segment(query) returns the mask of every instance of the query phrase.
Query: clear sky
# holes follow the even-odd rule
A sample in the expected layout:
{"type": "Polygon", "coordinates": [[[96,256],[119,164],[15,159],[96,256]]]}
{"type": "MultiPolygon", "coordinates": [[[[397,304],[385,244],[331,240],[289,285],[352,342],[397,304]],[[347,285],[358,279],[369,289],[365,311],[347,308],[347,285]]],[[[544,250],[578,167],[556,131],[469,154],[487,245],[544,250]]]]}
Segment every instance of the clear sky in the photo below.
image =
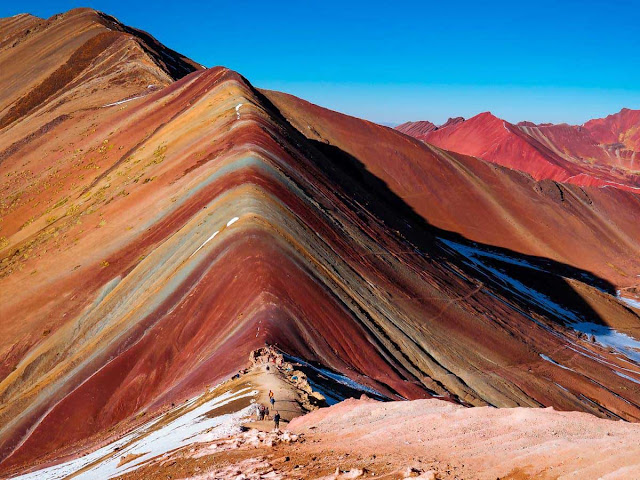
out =
{"type": "Polygon", "coordinates": [[[573,0],[503,1],[336,1],[275,1],[59,0],[0,1],[0,17],[9,16],[26,11],[44,18],[77,6],[89,6],[116,16],[122,22],[150,32],[162,42],[205,66],[224,65],[240,72],[256,86],[282,90],[335,110],[384,123],[423,119],[441,123],[451,116],[470,116],[488,110],[510,121],[560,122],[577,123],[618,111],[621,107],[640,108],[640,0],[578,1],[573,0]]]}

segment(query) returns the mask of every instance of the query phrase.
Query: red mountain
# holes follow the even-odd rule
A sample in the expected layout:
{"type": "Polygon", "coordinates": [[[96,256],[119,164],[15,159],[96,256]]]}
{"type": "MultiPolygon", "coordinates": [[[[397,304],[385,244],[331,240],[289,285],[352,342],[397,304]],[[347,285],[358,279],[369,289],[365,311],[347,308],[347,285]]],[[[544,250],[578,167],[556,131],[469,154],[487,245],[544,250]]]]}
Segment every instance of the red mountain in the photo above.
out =
{"type": "Polygon", "coordinates": [[[590,133],[592,138],[600,144],[610,145],[614,148],[630,150],[636,152],[640,151],[640,110],[623,109],[619,112],[604,118],[591,120],[584,124],[584,128],[590,133]]]}
{"type": "Polygon", "coordinates": [[[421,135],[424,135],[438,128],[436,125],[428,121],[420,121],[416,122],[407,122],[397,126],[396,129],[397,130],[412,136],[417,137],[421,135]]]}
{"type": "Polygon", "coordinates": [[[404,123],[395,127],[395,129],[409,135],[417,138],[422,135],[424,135],[433,131],[455,125],[464,121],[464,117],[451,117],[444,124],[437,126],[431,122],[427,121],[407,122],[404,123]]]}
{"type": "Polygon", "coordinates": [[[448,150],[475,156],[494,163],[526,172],[538,180],[547,179],[584,186],[609,186],[640,192],[640,176],[636,161],[640,124],[640,112],[626,109],[605,119],[593,120],[582,126],[522,123],[515,125],[500,119],[487,112],[445,128],[437,128],[424,133],[414,133],[404,128],[400,130],[419,139],[448,150]]]}

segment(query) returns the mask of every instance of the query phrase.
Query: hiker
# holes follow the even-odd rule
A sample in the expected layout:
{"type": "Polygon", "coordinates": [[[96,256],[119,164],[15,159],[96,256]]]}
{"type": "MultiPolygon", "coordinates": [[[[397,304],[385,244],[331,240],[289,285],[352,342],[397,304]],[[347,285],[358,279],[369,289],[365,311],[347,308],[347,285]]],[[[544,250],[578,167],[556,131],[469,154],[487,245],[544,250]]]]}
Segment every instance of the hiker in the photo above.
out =
{"type": "Polygon", "coordinates": [[[269,418],[270,412],[268,407],[264,407],[265,411],[264,412],[264,418],[267,419],[269,418]]]}
{"type": "Polygon", "coordinates": [[[266,407],[264,405],[260,404],[258,406],[258,421],[264,420],[265,412],[266,407]]]}
{"type": "Polygon", "coordinates": [[[274,407],[275,402],[275,398],[272,396],[271,395],[270,400],[271,406],[274,407]]]}
{"type": "Polygon", "coordinates": [[[278,411],[276,411],[276,413],[274,417],[275,429],[278,430],[279,430],[280,415],[278,411]]]}

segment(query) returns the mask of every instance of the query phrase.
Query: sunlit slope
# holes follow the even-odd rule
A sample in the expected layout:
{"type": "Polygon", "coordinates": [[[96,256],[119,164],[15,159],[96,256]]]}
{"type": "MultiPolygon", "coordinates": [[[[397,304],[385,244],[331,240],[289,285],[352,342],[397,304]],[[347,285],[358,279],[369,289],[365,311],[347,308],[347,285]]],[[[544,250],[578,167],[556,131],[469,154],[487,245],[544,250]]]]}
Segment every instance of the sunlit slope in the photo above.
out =
{"type": "Polygon", "coordinates": [[[640,133],[640,110],[623,109],[619,113],[600,119],[591,120],[580,126],[564,124],[536,124],[529,122],[514,124],[501,119],[488,112],[481,113],[467,120],[453,119],[438,127],[427,122],[409,122],[395,128],[399,131],[446,150],[474,156],[496,164],[528,173],[536,180],[546,179],[586,187],[598,187],[615,188],[640,193],[640,173],[637,162],[640,133]],[[432,128],[423,128],[430,124],[432,128]]]}
{"type": "MultiPolygon", "coordinates": [[[[0,128],[21,121],[32,128],[37,124],[46,125],[44,121],[54,109],[59,116],[89,107],[96,107],[131,96],[142,94],[153,88],[163,87],[201,67],[185,57],[165,47],[147,33],[125,26],[112,17],[88,8],[80,8],[45,19],[23,15],[0,20],[0,83],[3,87],[0,93],[0,128]]],[[[14,129],[14,136],[18,136],[21,128],[18,124],[14,129]]]]}
{"type": "MultiPolygon", "coordinates": [[[[346,176],[327,155],[293,129],[238,75],[222,68],[193,75],[151,96],[83,114],[74,121],[97,126],[69,148],[63,132],[46,146],[58,153],[56,202],[37,216],[25,207],[50,198],[51,189],[35,189],[34,198],[8,216],[2,286],[9,301],[3,303],[3,318],[10,318],[3,341],[6,369],[2,387],[4,451],[10,466],[97,434],[141,411],[182,398],[237,371],[246,361],[248,352],[266,342],[348,374],[386,394],[413,398],[433,393],[476,405],[548,405],[637,419],[636,390],[630,380],[623,400],[613,368],[625,368],[625,361],[592,344],[570,337],[582,353],[559,359],[557,352],[567,341],[557,319],[532,305],[528,315],[501,299],[510,293],[485,284],[459,253],[441,241],[428,227],[415,222],[419,247],[385,222],[387,216],[406,214],[391,204],[386,212],[359,202],[367,188],[365,179],[346,176]],[[538,352],[567,362],[572,370],[561,368],[543,359],[538,352]],[[594,348],[612,367],[592,359],[594,348]],[[55,428],[63,418],[70,428],[55,428]],[[532,315],[551,326],[531,320],[532,315]]],[[[619,317],[637,318],[612,299],[619,317]]],[[[34,148],[31,160],[36,165],[40,150],[34,148]]],[[[552,272],[548,281],[560,282],[552,272]]]]}

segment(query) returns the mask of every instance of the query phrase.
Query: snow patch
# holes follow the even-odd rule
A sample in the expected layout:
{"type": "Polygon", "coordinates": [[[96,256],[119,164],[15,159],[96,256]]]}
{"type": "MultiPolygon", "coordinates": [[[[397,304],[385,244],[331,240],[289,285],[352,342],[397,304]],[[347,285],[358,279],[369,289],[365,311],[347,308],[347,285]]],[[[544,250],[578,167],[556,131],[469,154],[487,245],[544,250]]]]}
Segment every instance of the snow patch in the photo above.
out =
{"type": "Polygon", "coordinates": [[[219,230],[215,232],[208,238],[191,254],[189,258],[193,257],[197,252],[201,249],[219,233],[219,230]]]}
{"type": "Polygon", "coordinates": [[[240,114],[239,110],[243,103],[239,103],[235,108],[236,113],[237,117],[237,120],[241,119],[240,118],[240,114]]]}
{"type": "Polygon", "coordinates": [[[640,190],[640,187],[634,187],[629,185],[623,184],[616,182],[611,181],[607,181],[607,184],[599,187],[600,188],[616,188],[621,187],[628,188],[634,190],[640,190]]]}
{"type": "Polygon", "coordinates": [[[618,289],[616,297],[621,301],[632,308],[640,310],[640,300],[630,298],[621,296],[621,291],[619,290],[618,289]]]}
{"type": "MultiPolygon", "coordinates": [[[[220,230],[217,230],[200,245],[189,257],[190,258],[197,254],[203,247],[217,236],[220,232],[220,230]]],[[[226,224],[227,228],[233,224],[239,220],[239,217],[236,216],[229,220],[226,224]]]]}
{"type": "Polygon", "coordinates": [[[141,98],[144,96],[142,95],[134,97],[127,99],[126,99],[116,102],[104,105],[100,108],[104,108],[118,105],[126,103],[136,99],[141,98]]]}
{"type": "Polygon", "coordinates": [[[564,391],[568,393],[572,393],[569,390],[558,383],[556,382],[554,382],[554,384],[564,391]]]}
{"type": "Polygon", "coordinates": [[[640,380],[634,378],[620,372],[614,370],[614,373],[619,376],[626,379],[631,381],[637,384],[640,384],[640,380]]]}
{"type": "Polygon", "coordinates": [[[321,367],[317,367],[302,359],[286,354],[285,358],[290,359],[307,367],[336,382],[358,391],[363,391],[384,398],[385,396],[371,388],[354,381],[348,377],[331,371],[321,367]]]}
{"type": "Polygon", "coordinates": [[[497,282],[516,297],[529,303],[534,304],[551,314],[561,319],[576,322],[582,321],[574,312],[555,302],[545,295],[532,288],[528,287],[518,280],[509,276],[504,272],[495,267],[489,265],[482,259],[487,258],[499,260],[503,262],[515,265],[524,266],[539,271],[540,269],[530,264],[527,261],[510,257],[496,253],[482,250],[469,246],[463,245],[453,241],[440,238],[439,240],[452,250],[460,254],[466,258],[470,266],[479,273],[492,280],[497,282]]]}
{"type": "Polygon", "coordinates": [[[200,397],[193,400],[164,414],[158,418],[136,429],[124,437],[85,456],[57,465],[13,478],[23,480],[43,479],[52,480],[62,479],[72,475],[76,479],[106,479],[115,477],[134,470],[151,459],[193,443],[210,442],[240,432],[240,426],[253,412],[253,404],[237,412],[207,418],[207,413],[240,398],[255,396],[257,392],[246,387],[237,391],[228,391],[199,405],[200,397]],[[119,465],[123,457],[134,458],[129,462],[119,465]],[[180,410],[188,411],[173,418],[180,410]]]}
{"type": "Polygon", "coordinates": [[[569,325],[574,329],[588,335],[593,335],[598,343],[606,347],[611,348],[637,363],[640,364],[640,342],[632,337],[606,326],[597,324],[590,322],[576,322],[569,325]]]}
{"type": "Polygon", "coordinates": [[[554,365],[569,371],[575,372],[574,370],[568,367],[562,365],[553,360],[549,357],[543,354],[539,354],[542,359],[554,365]]]}

